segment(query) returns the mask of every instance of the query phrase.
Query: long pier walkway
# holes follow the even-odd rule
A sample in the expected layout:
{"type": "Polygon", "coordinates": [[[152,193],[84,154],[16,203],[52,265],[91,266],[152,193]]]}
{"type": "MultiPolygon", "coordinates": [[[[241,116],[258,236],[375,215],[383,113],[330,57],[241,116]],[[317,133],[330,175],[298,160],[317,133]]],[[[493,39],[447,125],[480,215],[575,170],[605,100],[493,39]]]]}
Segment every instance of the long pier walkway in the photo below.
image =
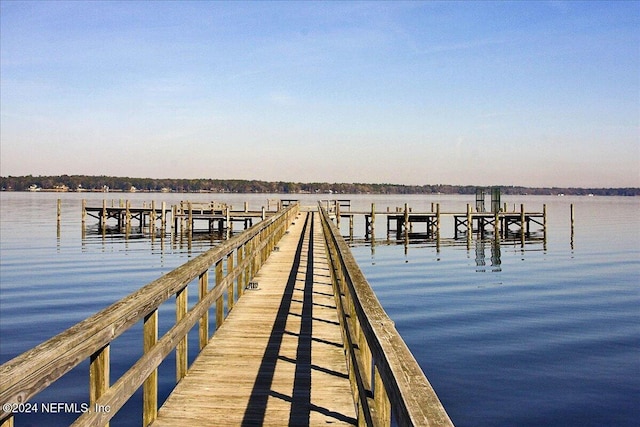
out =
{"type": "Polygon", "coordinates": [[[253,280],[258,283],[240,299],[159,411],[153,427],[196,425],[200,426],[247,425],[354,425],[357,416],[347,371],[345,355],[319,216],[317,212],[302,212],[278,244],[278,250],[272,253],[253,280]]]}

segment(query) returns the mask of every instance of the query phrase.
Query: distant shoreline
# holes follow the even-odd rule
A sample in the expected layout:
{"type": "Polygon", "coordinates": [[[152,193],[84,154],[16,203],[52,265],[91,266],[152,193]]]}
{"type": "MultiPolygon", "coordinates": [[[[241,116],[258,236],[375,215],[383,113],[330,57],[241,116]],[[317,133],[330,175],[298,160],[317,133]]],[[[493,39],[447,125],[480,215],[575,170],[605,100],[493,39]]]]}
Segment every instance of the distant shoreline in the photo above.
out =
{"type": "MultiPolygon", "coordinates": [[[[82,192],[115,192],[124,193],[128,192],[161,193],[261,193],[284,194],[456,194],[475,194],[477,188],[490,188],[485,186],[436,184],[416,185],[360,183],[303,183],[293,182],[229,179],[164,179],[79,175],[38,176],[27,175],[0,177],[0,190],[5,191],[82,192]]],[[[498,185],[503,195],[572,195],[595,196],[640,196],[640,187],[612,188],[542,187],[530,187],[506,185],[498,185]]]]}

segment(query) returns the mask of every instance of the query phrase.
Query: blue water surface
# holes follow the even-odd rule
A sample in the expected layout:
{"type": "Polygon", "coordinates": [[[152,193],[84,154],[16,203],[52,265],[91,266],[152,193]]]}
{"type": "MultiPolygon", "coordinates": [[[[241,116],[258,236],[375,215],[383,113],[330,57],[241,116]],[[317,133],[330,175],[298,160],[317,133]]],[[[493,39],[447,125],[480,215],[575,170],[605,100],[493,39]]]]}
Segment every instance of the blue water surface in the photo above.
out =
{"type": "MultiPolygon", "coordinates": [[[[537,227],[533,239],[522,244],[518,238],[496,242],[491,237],[454,240],[452,220],[443,218],[441,243],[417,239],[407,245],[386,239],[386,223],[381,217],[376,221],[376,245],[364,242],[364,218],[355,218],[352,251],[381,302],[409,346],[456,426],[636,426],[640,413],[640,198],[510,196],[503,201],[514,211],[524,202],[528,210],[540,211],[545,203],[549,217],[546,241],[537,227]],[[575,226],[571,229],[569,213],[571,203],[575,209],[575,226]]],[[[81,231],[81,199],[100,207],[104,194],[0,193],[0,363],[3,363],[104,308],[218,243],[217,239],[205,237],[190,243],[170,238],[150,240],[148,233],[136,232],[126,238],[118,233],[100,234],[94,219],[88,220],[85,236],[81,231]],[[56,198],[62,198],[62,220],[59,230],[56,224],[56,198]]],[[[416,211],[428,211],[438,202],[446,212],[464,212],[471,196],[386,196],[340,195],[340,199],[352,199],[352,210],[370,210],[373,202],[378,212],[408,204],[416,211]]],[[[83,363],[32,400],[36,402],[88,402],[88,362],[83,363]]],[[[227,202],[240,208],[246,200],[250,209],[258,209],[277,195],[123,194],[135,204],[166,201],[169,205],[180,200],[227,202]]],[[[112,343],[112,380],[127,370],[142,353],[141,326],[137,325],[112,343]]],[[[68,426],[78,414],[34,414],[16,416],[16,425],[68,426]]],[[[142,424],[140,391],[115,417],[111,425],[134,426],[142,424]]],[[[160,402],[167,396],[175,382],[175,361],[171,355],[160,367],[160,402]]],[[[175,319],[173,300],[160,308],[160,333],[167,330],[175,319]]],[[[194,349],[198,346],[197,330],[190,333],[189,346],[194,349]]],[[[342,221],[341,232],[349,238],[349,224],[342,221]]],[[[303,196],[306,204],[314,204],[316,195],[303,196]]],[[[190,291],[191,305],[198,292],[190,291]]]]}

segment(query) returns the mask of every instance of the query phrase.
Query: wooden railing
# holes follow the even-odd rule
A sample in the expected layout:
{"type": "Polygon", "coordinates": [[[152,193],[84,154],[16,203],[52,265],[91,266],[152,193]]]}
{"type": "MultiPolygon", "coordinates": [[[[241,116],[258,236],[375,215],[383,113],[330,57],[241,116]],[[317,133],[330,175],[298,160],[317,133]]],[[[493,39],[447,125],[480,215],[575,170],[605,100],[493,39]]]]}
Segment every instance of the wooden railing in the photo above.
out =
{"type": "Polygon", "coordinates": [[[143,386],[143,425],[147,426],[156,418],[158,407],[158,367],[171,351],[176,350],[176,382],[183,378],[188,370],[187,333],[199,322],[199,351],[205,346],[210,338],[208,311],[215,303],[216,311],[216,329],[224,322],[226,292],[227,313],[283,235],[298,211],[298,205],[294,204],[250,228],[245,232],[204,253],[87,319],[0,366],[0,426],[13,426],[12,407],[26,404],[28,400],[85,360],[90,358],[89,375],[89,409],[74,422],[74,426],[92,426],[107,425],[109,421],[139,388],[143,386]],[[143,322],[143,354],[132,367],[111,385],[110,380],[110,342],[139,322],[143,322]],[[174,295],[176,296],[176,321],[174,326],[159,339],[158,334],[158,307],[174,295]],[[198,302],[189,310],[187,303],[187,286],[198,278],[198,302]],[[209,286],[209,270],[215,273],[215,285],[209,286]]]}
{"type": "Polygon", "coordinates": [[[388,317],[354,259],[348,246],[327,212],[320,203],[321,217],[340,322],[342,330],[352,391],[357,408],[359,425],[390,426],[392,419],[400,426],[452,426],[452,422],[420,367],[396,329],[393,321],[388,317]]]}

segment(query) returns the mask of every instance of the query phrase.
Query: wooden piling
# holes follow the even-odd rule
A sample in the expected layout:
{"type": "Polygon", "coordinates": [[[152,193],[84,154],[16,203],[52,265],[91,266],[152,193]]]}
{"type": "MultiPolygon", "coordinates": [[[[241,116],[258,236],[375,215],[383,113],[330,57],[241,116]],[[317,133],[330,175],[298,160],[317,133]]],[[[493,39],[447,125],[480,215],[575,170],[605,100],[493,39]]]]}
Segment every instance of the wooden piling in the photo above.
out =
{"type": "Polygon", "coordinates": [[[107,203],[106,199],[103,199],[103,203],[101,221],[101,228],[104,230],[106,228],[107,216],[107,203]]]}
{"type": "Polygon", "coordinates": [[[354,220],[354,215],[350,215],[349,218],[349,235],[350,239],[353,239],[354,220]]]}
{"type": "Polygon", "coordinates": [[[130,204],[130,200],[127,200],[125,204],[125,224],[126,234],[130,234],[129,233],[131,229],[131,217],[130,204]]]}
{"type": "Polygon", "coordinates": [[[521,240],[521,247],[524,247],[525,241],[526,232],[525,229],[525,215],[524,204],[520,204],[520,212],[521,240]]]}
{"type": "Polygon", "coordinates": [[[571,229],[573,233],[574,225],[574,206],[572,203],[570,206],[570,219],[571,229]]]}
{"type": "Polygon", "coordinates": [[[161,213],[161,220],[162,234],[163,236],[166,230],[166,203],[164,200],[161,205],[162,212],[161,213]]]}
{"type": "Polygon", "coordinates": [[[408,205],[406,202],[404,205],[404,220],[403,218],[404,224],[404,229],[405,241],[406,241],[408,236],[409,230],[409,218],[408,205]]]}
{"type": "Polygon", "coordinates": [[[371,232],[372,240],[375,233],[375,203],[372,203],[371,206],[371,216],[370,220],[371,232]]]}
{"type": "Polygon", "coordinates": [[[152,237],[155,231],[155,223],[156,219],[155,214],[156,216],[155,205],[155,200],[152,200],[151,204],[151,208],[149,216],[149,232],[152,237]]]}

